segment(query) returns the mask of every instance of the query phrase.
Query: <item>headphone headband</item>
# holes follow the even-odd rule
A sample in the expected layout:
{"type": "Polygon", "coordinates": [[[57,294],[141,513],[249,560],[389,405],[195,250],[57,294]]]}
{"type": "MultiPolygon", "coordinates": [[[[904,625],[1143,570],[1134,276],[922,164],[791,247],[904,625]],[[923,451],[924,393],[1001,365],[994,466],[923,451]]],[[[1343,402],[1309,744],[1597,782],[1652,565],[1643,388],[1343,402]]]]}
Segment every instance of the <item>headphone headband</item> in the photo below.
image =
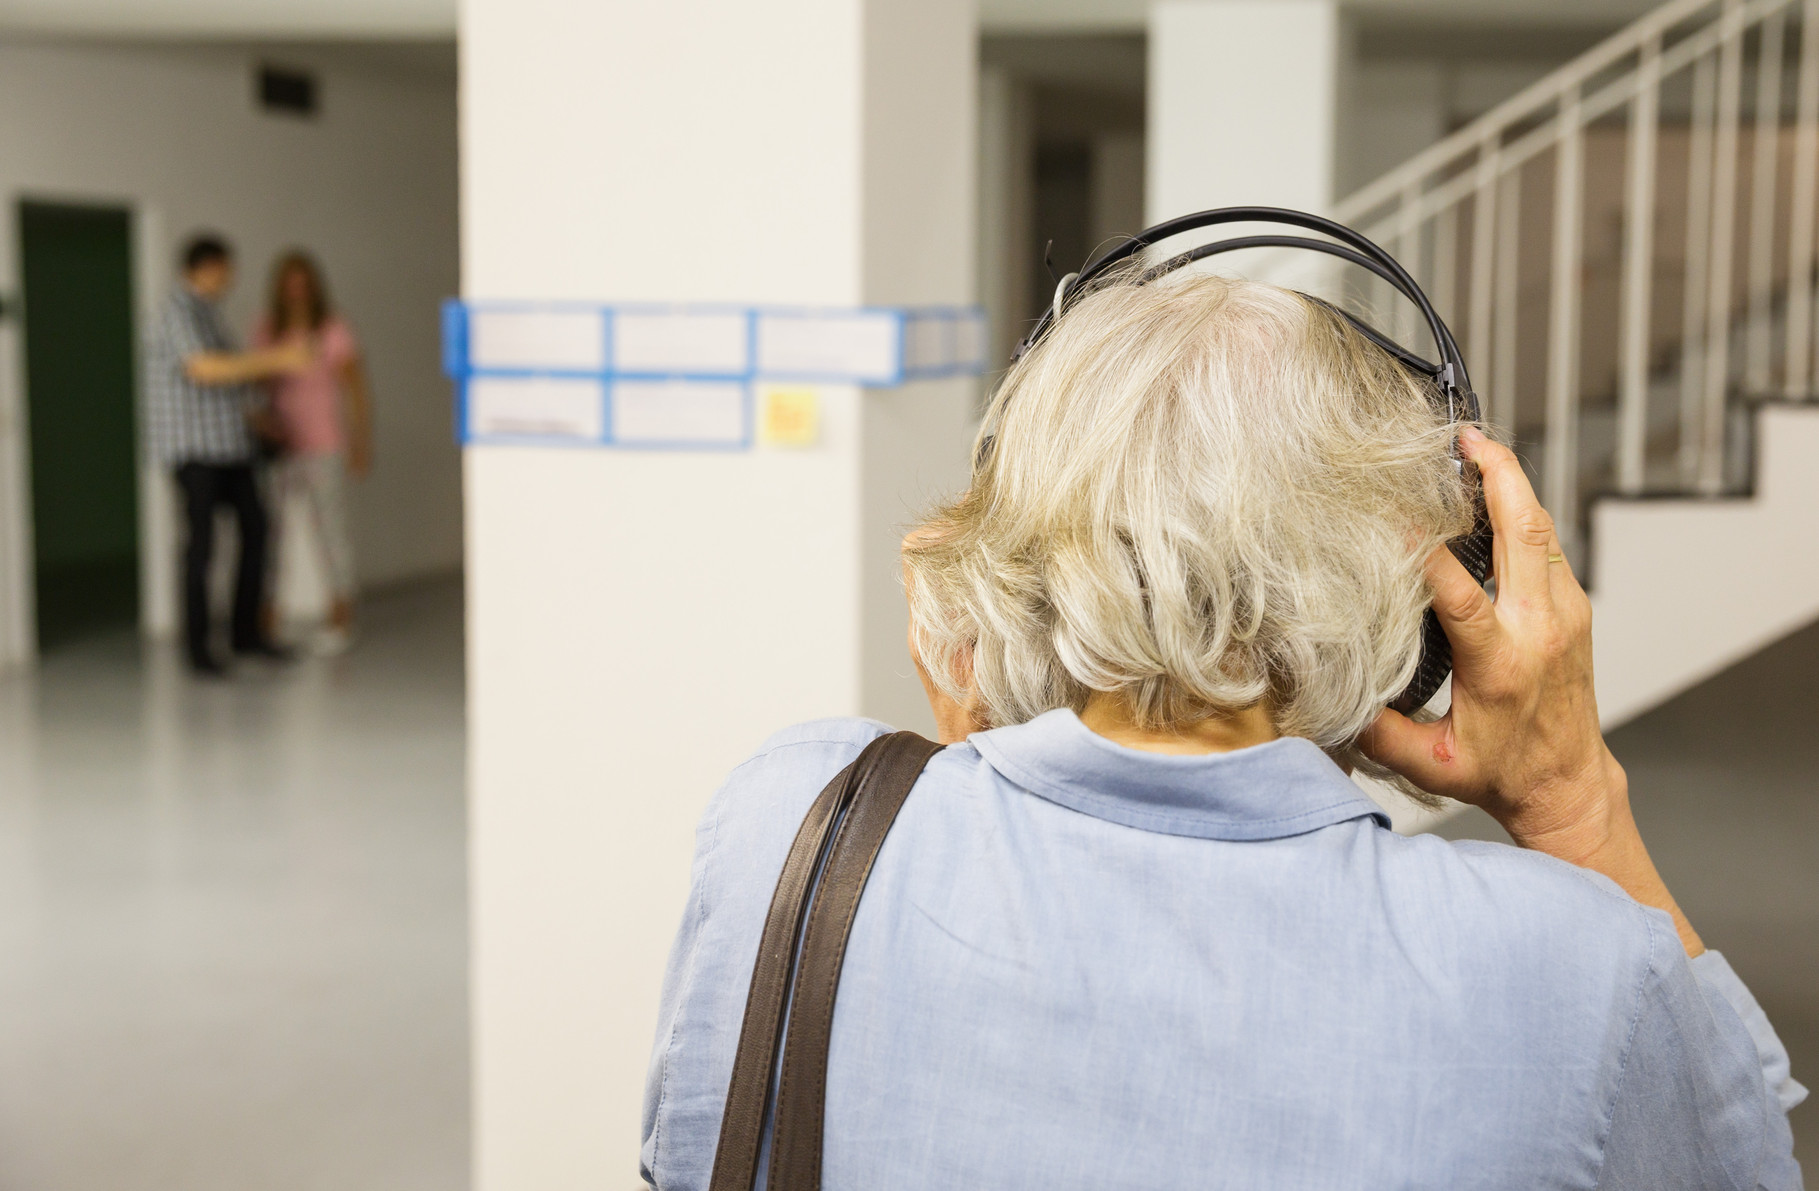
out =
{"type": "Polygon", "coordinates": [[[1420,287],[1402,265],[1384,249],[1354,229],[1324,217],[1291,209],[1262,206],[1244,206],[1213,209],[1179,217],[1153,226],[1123,240],[1059,283],[1054,300],[1013,353],[1013,360],[1020,358],[1048,332],[1068,303],[1108,270],[1154,245],[1193,230],[1233,223],[1277,223],[1331,236],[1331,241],[1299,236],[1243,236],[1206,244],[1173,256],[1143,272],[1137,283],[1142,285],[1192,262],[1229,251],[1254,247],[1294,247],[1331,255],[1369,270],[1418,307],[1439,352],[1440,363],[1429,364],[1358,319],[1339,310],[1361,333],[1405,364],[1435,379],[1445,395],[1451,420],[1477,421],[1480,411],[1455,340],[1420,287]]]}

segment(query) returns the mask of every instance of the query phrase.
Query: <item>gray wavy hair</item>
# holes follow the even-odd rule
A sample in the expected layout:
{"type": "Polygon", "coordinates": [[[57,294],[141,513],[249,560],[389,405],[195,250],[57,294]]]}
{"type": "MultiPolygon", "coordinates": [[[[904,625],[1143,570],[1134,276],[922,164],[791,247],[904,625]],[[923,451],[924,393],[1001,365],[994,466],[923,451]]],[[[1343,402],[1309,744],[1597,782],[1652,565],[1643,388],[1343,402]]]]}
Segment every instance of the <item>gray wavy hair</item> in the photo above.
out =
{"type": "Polygon", "coordinates": [[[990,726],[1020,723],[1056,707],[1082,710],[1095,691],[1123,699],[1140,726],[1165,729],[1261,704],[1282,734],[1301,736],[1354,763],[1353,742],[1413,675],[1427,590],[1422,563],[1435,546],[1469,529],[1474,499],[1448,455],[1453,430],[1422,384],[1330,308],[1282,287],[1182,271],[1141,285],[1129,270],[1079,300],[1001,383],[983,424],[991,445],[967,492],[936,511],[904,547],[914,646],[934,682],[952,699],[973,703],[990,726]]]}

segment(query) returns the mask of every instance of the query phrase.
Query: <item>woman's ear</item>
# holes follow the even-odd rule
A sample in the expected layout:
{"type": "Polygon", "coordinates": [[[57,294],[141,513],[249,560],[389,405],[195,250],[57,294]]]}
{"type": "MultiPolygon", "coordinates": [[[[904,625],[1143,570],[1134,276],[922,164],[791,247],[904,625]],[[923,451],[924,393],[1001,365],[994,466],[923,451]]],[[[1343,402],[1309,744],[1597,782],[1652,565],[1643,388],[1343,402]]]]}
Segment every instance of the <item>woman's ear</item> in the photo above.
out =
{"type": "MultiPolygon", "coordinates": [[[[914,627],[912,623],[908,639],[909,650],[933,714],[939,743],[950,744],[965,740],[972,732],[986,730],[989,726],[972,685],[970,673],[955,676],[966,680],[960,684],[969,694],[964,704],[955,700],[934,683],[922,661],[916,645],[914,627]]],[[[964,663],[970,670],[970,655],[964,663]]]]}
{"type": "Polygon", "coordinates": [[[970,651],[956,659],[956,673],[952,676],[955,686],[968,692],[966,703],[959,702],[945,692],[933,680],[923,662],[913,614],[907,625],[906,646],[928,700],[937,727],[937,740],[944,745],[963,741],[971,732],[984,730],[987,725],[973,689],[970,651]]]}
{"type": "MultiPolygon", "coordinates": [[[[913,612],[907,624],[906,646],[926,695],[935,721],[938,741],[944,745],[963,741],[971,732],[984,730],[989,726],[973,688],[970,651],[956,658],[952,685],[969,693],[964,704],[947,694],[932,679],[923,662],[913,612]]],[[[902,542],[906,550],[939,531],[929,525],[911,531],[902,542]]],[[[903,580],[907,597],[915,580],[905,560],[903,580]]]]}

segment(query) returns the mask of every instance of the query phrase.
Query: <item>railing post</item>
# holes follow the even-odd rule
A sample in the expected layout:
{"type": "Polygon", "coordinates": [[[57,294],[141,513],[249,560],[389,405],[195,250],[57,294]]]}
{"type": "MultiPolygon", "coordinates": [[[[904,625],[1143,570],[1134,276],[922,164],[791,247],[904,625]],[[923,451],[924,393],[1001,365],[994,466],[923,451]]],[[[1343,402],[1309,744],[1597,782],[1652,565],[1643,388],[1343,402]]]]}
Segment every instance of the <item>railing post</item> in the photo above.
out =
{"type": "Polygon", "coordinates": [[[1518,425],[1520,258],[1522,166],[1518,165],[1503,174],[1498,185],[1496,288],[1493,306],[1495,325],[1494,365],[1492,390],[1502,423],[1513,433],[1518,425]]]}
{"type": "MultiPolygon", "coordinates": [[[[1424,255],[1422,248],[1420,201],[1422,193],[1422,180],[1416,177],[1405,186],[1399,200],[1398,218],[1397,257],[1411,276],[1425,288],[1428,283],[1424,275],[1424,255]]],[[[1405,301],[1397,301],[1395,321],[1391,324],[1397,329],[1397,339],[1406,345],[1415,335],[1416,315],[1411,305],[1405,301]]]]}
{"type": "Polygon", "coordinates": [[[1578,378],[1581,241],[1583,132],[1581,124],[1580,93],[1577,87],[1562,97],[1558,113],[1559,135],[1555,145],[1556,163],[1546,410],[1545,503],[1554,519],[1561,542],[1570,550],[1576,545],[1578,521],[1578,486],[1577,463],[1579,396],[1578,378]]]}
{"type": "Polygon", "coordinates": [[[1458,202],[1450,203],[1436,214],[1434,220],[1434,252],[1430,298],[1442,318],[1453,324],[1457,323],[1458,219],[1458,202]]]}
{"type": "MultiPolygon", "coordinates": [[[[1472,254],[1470,267],[1469,320],[1466,345],[1467,363],[1485,369],[1492,356],[1491,329],[1495,235],[1497,218],[1496,197],[1498,188],[1499,138],[1493,135],[1479,146],[1473,204],[1472,254]]],[[[1478,394],[1482,418],[1488,423],[1493,419],[1492,400],[1498,394],[1483,389],[1478,394]]],[[[1482,371],[1479,386],[1493,379],[1488,371],[1482,371]]]]}
{"type": "Polygon", "coordinates": [[[1713,174],[1714,192],[1712,213],[1710,270],[1708,280],[1704,381],[1700,406],[1698,484],[1700,491],[1714,495],[1724,488],[1724,440],[1729,378],[1729,360],[1738,170],[1738,132],[1740,119],[1743,0],[1726,0],[1722,27],[1713,174]]]}
{"type": "Polygon", "coordinates": [[[1656,168],[1659,110],[1661,40],[1658,33],[1643,45],[1638,68],[1638,88],[1632,104],[1626,186],[1622,274],[1621,343],[1617,437],[1618,487],[1625,494],[1640,494],[1645,484],[1647,421],[1649,387],[1648,356],[1652,302],[1656,168]]]}
{"type": "Polygon", "coordinates": [[[1691,483],[1697,475],[1703,368],[1708,259],[1711,242],[1712,144],[1712,122],[1715,105],[1715,63],[1709,54],[1700,56],[1694,66],[1688,169],[1688,188],[1681,358],[1678,466],[1682,482],[1691,483]]]}
{"type": "Polygon", "coordinates": [[[1802,23],[1796,99],[1796,125],[1791,176],[1789,263],[1784,393],[1791,399],[1811,397],[1815,208],[1819,203],[1819,107],[1819,0],[1805,0],[1802,10],[1802,23]]]}
{"type": "Polygon", "coordinates": [[[1786,8],[1770,14],[1762,23],[1757,63],[1748,273],[1750,300],[1745,372],[1747,390],[1753,395],[1766,395],[1772,383],[1772,311],[1776,194],[1786,8]]]}

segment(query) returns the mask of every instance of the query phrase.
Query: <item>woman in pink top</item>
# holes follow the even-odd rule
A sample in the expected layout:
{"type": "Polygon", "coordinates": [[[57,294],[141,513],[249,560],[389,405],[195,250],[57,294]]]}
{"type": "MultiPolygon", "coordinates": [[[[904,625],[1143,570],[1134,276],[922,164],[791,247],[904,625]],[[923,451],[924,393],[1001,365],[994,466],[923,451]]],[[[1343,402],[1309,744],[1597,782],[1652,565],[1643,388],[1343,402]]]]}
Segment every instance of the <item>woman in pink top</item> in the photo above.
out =
{"type": "Polygon", "coordinates": [[[309,254],[295,250],[282,254],[273,269],[268,310],[254,336],[260,346],[273,346],[301,338],[311,343],[313,365],[271,382],[272,409],[283,452],[277,466],[276,509],[280,543],[286,529],[284,510],[300,495],[311,509],[319,551],[333,592],[325,644],[331,649],[344,648],[352,622],[355,581],[352,552],[345,526],[345,476],[364,477],[371,463],[370,395],[358,346],[350,326],[332,311],[321,271],[309,254]]]}

